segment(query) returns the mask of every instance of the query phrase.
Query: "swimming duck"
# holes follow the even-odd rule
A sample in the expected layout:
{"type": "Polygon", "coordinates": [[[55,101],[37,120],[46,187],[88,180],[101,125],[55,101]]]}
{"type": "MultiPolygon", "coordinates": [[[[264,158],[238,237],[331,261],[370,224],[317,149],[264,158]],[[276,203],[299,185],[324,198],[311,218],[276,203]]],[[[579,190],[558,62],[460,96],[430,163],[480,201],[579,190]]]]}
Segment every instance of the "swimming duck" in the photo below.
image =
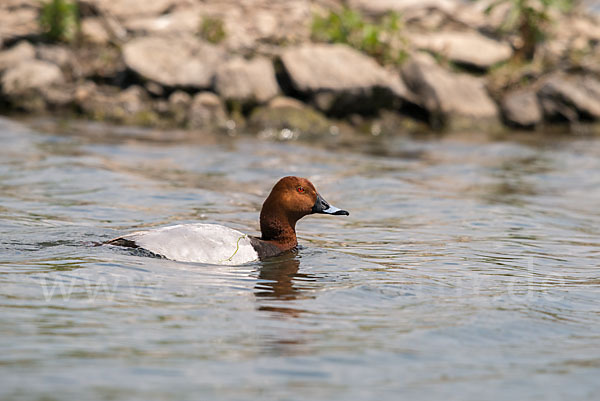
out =
{"type": "Polygon", "coordinates": [[[235,265],[271,257],[296,248],[297,244],[295,225],[298,220],[307,215],[317,213],[335,215],[349,215],[348,211],[334,207],[322,198],[312,183],[306,178],[287,176],[278,181],[263,204],[260,215],[261,238],[250,236],[236,230],[221,225],[200,223],[175,225],[144,231],[139,231],[109,240],[106,244],[140,249],[171,260],[186,262],[235,265]]]}

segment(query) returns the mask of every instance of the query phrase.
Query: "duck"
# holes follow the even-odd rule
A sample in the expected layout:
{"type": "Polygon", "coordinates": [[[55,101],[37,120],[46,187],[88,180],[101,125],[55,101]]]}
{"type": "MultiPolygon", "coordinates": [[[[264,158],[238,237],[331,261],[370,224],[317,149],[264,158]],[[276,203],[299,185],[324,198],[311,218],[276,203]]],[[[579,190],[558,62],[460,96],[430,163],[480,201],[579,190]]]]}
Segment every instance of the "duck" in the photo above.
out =
{"type": "Polygon", "coordinates": [[[238,265],[269,258],[297,249],[298,245],[295,226],[298,220],[310,214],[349,215],[348,211],[333,206],[324,199],[308,179],[294,176],[288,176],[280,179],[274,186],[262,206],[260,214],[260,223],[261,237],[251,236],[223,225],[200,223],[180,224],[131,233],[103,242],[108,245],[135,249],[151,256],[169,259],[174,261],[224,265],[238,265]]]}

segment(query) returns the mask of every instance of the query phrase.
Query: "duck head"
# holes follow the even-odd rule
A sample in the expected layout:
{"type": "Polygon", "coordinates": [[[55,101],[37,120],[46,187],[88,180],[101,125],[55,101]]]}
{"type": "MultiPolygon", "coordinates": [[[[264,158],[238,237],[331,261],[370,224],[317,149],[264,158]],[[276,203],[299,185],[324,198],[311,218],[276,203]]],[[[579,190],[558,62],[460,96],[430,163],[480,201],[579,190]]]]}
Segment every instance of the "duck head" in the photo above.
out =
{"type": "Polygon", "coordinates": [[[262,240],[274,242],[278,247],[291,249],[297,245],[295,225],[300,218],[310,214],[350,215],[348,211],[337,208],[329,204],[317,191],[313,184],[305,178],[289,176],[281,179],[276,183],[263,205],[260,216],[260,223],[262,235],[262,240]]]}

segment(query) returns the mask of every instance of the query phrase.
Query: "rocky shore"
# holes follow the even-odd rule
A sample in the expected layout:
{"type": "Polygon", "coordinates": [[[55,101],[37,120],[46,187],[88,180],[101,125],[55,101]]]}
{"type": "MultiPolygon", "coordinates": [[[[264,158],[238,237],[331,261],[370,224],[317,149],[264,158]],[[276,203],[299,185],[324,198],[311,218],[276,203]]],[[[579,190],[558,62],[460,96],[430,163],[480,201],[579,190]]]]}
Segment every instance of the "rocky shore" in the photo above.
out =
{"type": "Polygon", "coordinates": [[[567,12],[549,11],[551,19],[532,59],[514,61],[520,38],[514,34],[500,33],[511,4],[507,3],[486,11],[490,1],[467,2],[451,0],[348,0],[249,0],[78,0],[79,29],[76,41],[49,41],[40,24],[41,3],[37,0],[5,0],[0,3],[0,112],[81,116],[124,124],[231,131],[243,129],[277,135],[334,133],[343,126],[376,134],[386,130],[393,132],[400,127],[432,127],[438,129],[500,129],[504,128],[535,129],[555,124],[571,127],[600,120],[600,18],[580,8],[567,12]],[[399,16],[402,60],[384,62],[348,44],[315,40],[314,17],[348,8],[369,21],[377,21],[389,14],[399,16]]]}

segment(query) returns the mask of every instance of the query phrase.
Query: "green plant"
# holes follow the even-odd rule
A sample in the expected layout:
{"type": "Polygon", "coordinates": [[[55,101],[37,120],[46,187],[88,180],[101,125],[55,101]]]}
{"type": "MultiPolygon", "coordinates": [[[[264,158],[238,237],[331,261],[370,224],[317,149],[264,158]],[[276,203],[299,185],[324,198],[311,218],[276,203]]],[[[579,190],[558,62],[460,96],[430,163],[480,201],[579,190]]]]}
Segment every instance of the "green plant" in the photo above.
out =
{"type": "Polygon", "coordinates": [[[71,42],[75,40],[79,34],[80,28],[79,8],[76,1],[64,0],[51,0],[42,4],[39,20],[40,25],[45,36],[51,41],[60,41],[71,42]]]}
{"type": "Polygon", "coordinates": [[[223,20],[219,18],[207,16],[203,16],[200,26],[199,33],[202,38],[211,43],[215,44],[219,43],[225,39],[226,33],[223,20]]]}
{"type": "Polygon", "coordinates": [[[551,21],[550,10],[555,9],[562,12],[566,12],[572,8],[574,4],[574,0],[494,0],[486,9],[486,14],[490,13],[497,7],[502,4],[509,4],[508,11],[501,27],[501,31],[505,33],[515,33],[519,38],[515,54],[515,58],[522,60],[529,60],[533,59],[537,45],[546,38],[548,26],[551,21]]]}
{"type": "Polygon", "coordinates": [[[345,7],[341,12],[330,11],[326,16],[314,15],[311,28],[311,39],[318,42],[343,43],[366,53],[375,58],[382,64],[393,63],[399,64],[407,57],[404,48],[404,41],[400,34],[401,28],[401,21],[399,15],[395,13],[391,13],[375,22],[367,22],[360,13],[345,7]]]}

